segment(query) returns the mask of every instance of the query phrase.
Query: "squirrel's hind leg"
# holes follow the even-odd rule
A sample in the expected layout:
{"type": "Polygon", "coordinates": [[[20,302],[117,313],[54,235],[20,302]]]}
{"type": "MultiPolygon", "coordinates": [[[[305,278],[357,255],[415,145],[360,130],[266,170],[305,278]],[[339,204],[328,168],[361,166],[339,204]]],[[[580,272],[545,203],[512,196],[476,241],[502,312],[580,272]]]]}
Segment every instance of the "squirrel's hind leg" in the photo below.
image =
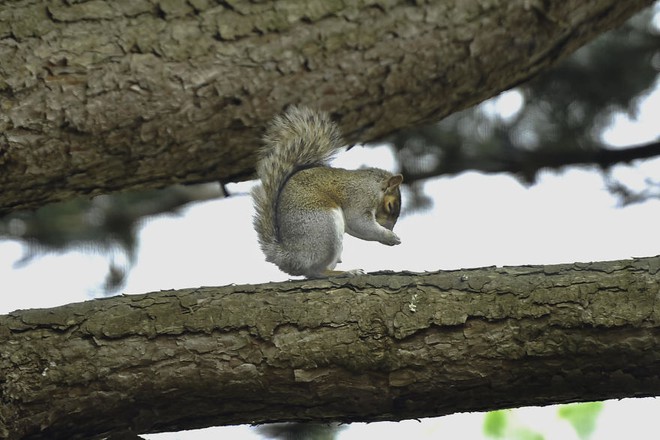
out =
{"type": "Polygon", "coordinates": [[[356,269],[344,271],[336,270],[329,270],[329,269],[322,272],[321,276],[324,277],[338,276],[343,277],[363,275],[366,273],[361,269],[356,269]]]}

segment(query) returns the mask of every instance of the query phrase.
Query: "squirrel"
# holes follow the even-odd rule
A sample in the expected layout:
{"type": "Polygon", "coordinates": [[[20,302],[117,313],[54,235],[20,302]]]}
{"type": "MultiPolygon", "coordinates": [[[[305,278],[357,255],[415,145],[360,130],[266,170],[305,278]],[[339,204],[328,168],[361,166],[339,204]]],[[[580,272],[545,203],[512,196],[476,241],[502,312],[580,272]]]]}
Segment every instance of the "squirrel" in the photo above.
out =
{"type": "Polygon", "coordinates": [[[390,246],[401,244],[400,238],[392,231],[400,213],[401,203],[400,186],[403,180],[402,175],[375,168],[352,170],[330,167],[329,162],[344,144],[339,129],[326,113],[299,106],[292,106],[282,115],[275,117],[265,133],[264,142],[256,168],[261,183],[251,191],[255,207],[254,226],[267,261],[273,263],[290,275],[317,278],[338,275],[358,275],[364,273],[360,268],[343,272],[333,270],[341,260],[344,232],[363,240],[376,241],[390,246]]]}

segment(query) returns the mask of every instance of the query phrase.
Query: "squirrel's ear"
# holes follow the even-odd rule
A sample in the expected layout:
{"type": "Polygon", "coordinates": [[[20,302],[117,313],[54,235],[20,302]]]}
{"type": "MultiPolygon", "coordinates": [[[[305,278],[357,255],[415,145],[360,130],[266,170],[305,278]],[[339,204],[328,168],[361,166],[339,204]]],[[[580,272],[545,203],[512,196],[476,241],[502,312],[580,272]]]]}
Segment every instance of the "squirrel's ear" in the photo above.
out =
{"type": "Polygon", "coordinates": [[[388,189],[390,189],[400,185],[403,181],[403,177],[400,173],[389,178],[388,181],[387,185],[388,189]]]}

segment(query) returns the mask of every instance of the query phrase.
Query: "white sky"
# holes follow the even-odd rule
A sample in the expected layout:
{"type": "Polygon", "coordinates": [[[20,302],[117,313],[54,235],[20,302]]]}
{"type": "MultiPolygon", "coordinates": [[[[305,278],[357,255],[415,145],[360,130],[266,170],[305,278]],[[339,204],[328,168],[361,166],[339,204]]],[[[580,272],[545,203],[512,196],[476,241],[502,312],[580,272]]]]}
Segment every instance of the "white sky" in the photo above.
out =
{"type": "MultiPolygon", "coordinates": [[[[527,188],[508,175],[486,175],[470,172],[455,177],[434,179],[425,184],[425,191],[435,201],[431,211],[402,216],[395,230],[403,241],[400,246],[388,247],[346,236],[342,268],[382,269],[419,271],[496,265],[538,264],[619,259],[660,254],[660,235],[657,231],[660,217],[660,201],[656,200],[621,208],[606,190],[601,176],[589,168],[571,168],[560,172],[541,172],[537,185],[527,188]]],[[[185,210],[182,216],[163,216],[147,222],[140,232],[140,247],[137,264],[131,272],[124,293],[136,293],[196,286],[254,283],[289,279],[274,266],[264,261],[251,226],[252,209],[248,194],[251,182],[229,187],[236,195],[228,199],[197,204],[185,210]]],[[[0,241],[0,314],[20,308],[47,307],[88,299],[102,282],[107,270],[107,261],[103,256],[82,252],[45,256],[22,268],[12,267],[24,252],[16,242],[0,241]]],[[[460,414],[421,422],[359,424],[343,431],[339,439],[388,438],[448,438],[481,439],[482,414],[460,414]]],[[[608,402],[592,440],[620,439],[630,434],[633,426],[640,432],[656,432],[660,403],[655,399],[636,399],[619,402],[608,402]]],[[[606,132],[603,139],[615,145],[627,145],[655,140],[660,133],[657,110],[660,106],[660,92],[640,101],[640,117],[636,122],[619,115],[615,118],[616,128],[606,132]]],[[[564,422],[557,422],[556,408],[525,408],[518,413],[519,422],[544,433],[547,440],[576,438],[564,422]]],[[[391,168],[395,164],[387,148],[365,149],[357,147],[342,155],[337,165],[352,168],[363,164],[391,168]]],[[[208,439],[220,436],[233,439],[256,439],[254,432],[242,426],[173,434],[149,435],[150,439],[208,439]]],[[[615,167],[614,174],[630,185],[640,185],[645,177],[660,177],[660,158],[648,161],[615,167]]],[[[516,99],[515,95],[504,94],[503,99],[516,99]]]]}

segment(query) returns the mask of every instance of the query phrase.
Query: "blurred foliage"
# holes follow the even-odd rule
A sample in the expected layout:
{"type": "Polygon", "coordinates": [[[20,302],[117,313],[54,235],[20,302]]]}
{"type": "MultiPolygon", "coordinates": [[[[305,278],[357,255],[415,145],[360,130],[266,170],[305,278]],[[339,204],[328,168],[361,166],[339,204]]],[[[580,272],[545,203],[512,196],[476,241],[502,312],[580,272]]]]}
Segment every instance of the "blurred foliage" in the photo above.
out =
{"type": "Polygon", "coordinates": [[[484,434],[488,437],[499,439],[504,438],[506,430],[508,418],[508,414],[507,410],[499,410],[493,411],[487,413],[484,420],[484,424],[483,428],[484,434]]]}
{"type": "MultiPolygon", "coordinates": [[[[536,431],[527,420],[523,425],[516,417],[515,410],[502,410],[492,411],[486,414],[484,419],[483,428],[484,435],[488,438],[499,440],[544,440],[544,435],[536,431]]],[[[591,402],[587,403],[582,403],[559,405],[557,411],[559,418],[567,421],[575,431],[578,437],[582,440],[588,440],[595,429],[597,420],[604,406],[603,402],[591,402]]]]}
{"type": "Polygon", "coordinates": [[[588,440],[594,431],[596,426],[596,421],[602,410],[604,405],[602,402],[591,402],[589,403],[580,403],[564,405],[559,408],[558,413],[559,417],[568,421],[573,427],[581,440],[588,440]]]}
{"type": "Polygon", "coordinates": [[[606,187],[610,193],[617,195],[621,205],[625,205],[643,202],[652,198],[660,199],[660,180],[652,177],[646,177],[644,180],[645,188],[638,190],[633,189],[610,175],[610,173],[605,173],[605,183],[606,187]]]}
{"type": "Polygon", "coordinates": [[[530,428],[519,424],[513,418],[513,410],[499,410],[487,413],[484,420],[483,432],[486,437],[499,440],[544,440],[544,436],[530,428]]]}
{"type": "Polygon", "coordinates": [[[14,265],[19,266],[27,264],[35,257],[48,252],[65,252],[72,249],[84,249],[108,255],[109,267],[103,289],[107,293],[113,293],[123,285],[127,272],[134,262],[137,250],[137,231],[143,220],[147,217],[164,213],[175,214],[178,209],[191,202],[205,200],[223,196],[217,184],[193,186],[173,186],[166,189],[98,196],[91,199],[80,198],[65,202],[48,205],[34,211],[17,212],[0,219],[0,238],[18,240],[25,244],[26,254],[14,265]],[[122,266],[118,261],[117,251],[123,254],[126,264],[122,266]]]}
{"type": "MultiPolygon", "coordinates": [[[[521,423],[516,416],[516,410],[505,409],[487,413],[484,419],[483,430],[485,437],[493,439],[520,440],[544,440],[543,434],[537,432],[521,423]]],[[[596,428],[596,423],[604,405],[603,402],[590,402],[586,403],[573,403],[566,405],[560,405],[557,409],[557,414],[559,418],[568,422],[581,440],[588,440],[596,428]]]]}
{"type": "MultiPolygon", "coordinates": [[[[651,7],[631,19],[624,26],[607,33],[577,51],[562,63],[510,92],[508,97],[520,102],[517,110],[504,115],[498,112],[497,97],[472,108],[453,114],[437,124],[403,130],[387,140],[395,147],[406,182],[413,183],[434,176],[459,173],[469,169],[487,172],[510,172],[526,182],[533,183],[540,169],[576,164],[596,164],[606,168],[616,163],[660,155],[660,141],[641,148],[608,150],[600,138],[618,111],[635,118],[639,99],[657,87],[660,68],[660,33],[653,23],[655,12],[651,7]]],[[[421,186],[413,184],[412,206],[418,208],[428,206],[428,200],[419,193],[421,186]]],[[[618,188],[620,197],[630,196],[629,203],[643,199],[618,188]]],[[[644,196],[657,195],[657,190],[644,196]]]]}
{"type": "MultiPolygon", "coordinates": [[[[531,183],[541,168],[590,163],[606,167],[618,162],[660,155],[660,141],[637,149],[605,150],[599,139],[614,113],[622,110],[634,116],[638,99],[654,86],[660,66],[660,34],[652,24],[653,12],[651,8],[634,17],[621,28],[605,34],[553,69],[516,89],[521,109],[505,116],[493,110],[497,98],[470,109],[454,114],[438,124],[404,130],[388,139],[397,152],[400,165],[410,189],[407,207],[414,210],[430,206],[431,200],[423,192],[422,182],[428,178],[472,169],[487,172],[510,172],[531,183]]],[[[105,285],[107,293],[122,288],[126,273],[134,261],[137,247],[136,232],[143,217],[176,211],[186,203],[221,196],[217,186],[210,184],[190,187],[176,186],[165,190],[105,195],[89,200],[82,199],[47,206],[34,212],[15,213],[0,219],[0,239],[18,240],[26,245],[27,252],[19,264],[25,264],[37,255],[47,252],[64,252],[73,248],[94,249],[109,256],[109,270],[105,285]],[[127,263],[123,266],[117,263],[116,250],[124,254],[127,263]]],[[[642,191],[634,191],[610,177],[605,184],[627,204],[660,194],[660,182],[649,180],[649,189],[642,191]]]]}

